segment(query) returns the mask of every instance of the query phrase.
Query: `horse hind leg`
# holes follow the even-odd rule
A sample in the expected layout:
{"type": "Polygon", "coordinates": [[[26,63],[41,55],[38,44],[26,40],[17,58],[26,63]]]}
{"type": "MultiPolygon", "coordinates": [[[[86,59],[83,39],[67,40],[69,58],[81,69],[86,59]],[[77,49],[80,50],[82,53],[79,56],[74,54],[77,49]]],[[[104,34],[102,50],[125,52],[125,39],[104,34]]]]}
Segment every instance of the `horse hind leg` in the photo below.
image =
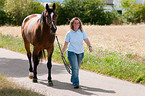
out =
{"type": "Polygon", "coordinates": [[[29,78],[32,79],[33,77],[33,69],[31,60],[31,56],[30,47],[30,43],[26,41],[25,41],[24,45],[25,43],[25,48],[27,52],[27,56],[29,61],[29,78]]]}
{"type": "Polygon", "coordinates": [[[27,55],[27,56],[29,60],[29,78],[32,79],[34,75],[33,76],[33,71],[31,59],[31,53],[30,53],[28,54],[27,55]]]}
{"type": "Polygon", "coordinates": [[[37,67],[39,63],[39,50],[38,52],[37,48],[34,47],[33,56],[34,68],[33,74],[34,72],[33,82],[35,83],[39,82],[37,80],[37,67]]]}

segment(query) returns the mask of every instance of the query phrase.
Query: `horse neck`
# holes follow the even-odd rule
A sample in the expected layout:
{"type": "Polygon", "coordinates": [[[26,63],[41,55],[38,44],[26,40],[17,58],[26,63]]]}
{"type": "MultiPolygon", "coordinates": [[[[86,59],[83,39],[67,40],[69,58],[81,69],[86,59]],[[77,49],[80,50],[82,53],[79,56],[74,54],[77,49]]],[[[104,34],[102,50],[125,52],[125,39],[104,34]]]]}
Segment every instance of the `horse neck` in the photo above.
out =
{"type": "Polygon", "coordinates": [[[50,26],[49,26],[45,23],[44,22],[41,26],[41,30],[43,34],[50,34],[50,26]]]}
{"type": "Polygon", "coordinates": [[[54,42],[55,36],[54,32],[52,35],[50,28],[47,24],[43,23],[45,24],[42,24],[41,29],[42,27],[41,31],[42,33],[41,34],[46,38],[50,39],[52,40],[48,40],[54,42]]]}

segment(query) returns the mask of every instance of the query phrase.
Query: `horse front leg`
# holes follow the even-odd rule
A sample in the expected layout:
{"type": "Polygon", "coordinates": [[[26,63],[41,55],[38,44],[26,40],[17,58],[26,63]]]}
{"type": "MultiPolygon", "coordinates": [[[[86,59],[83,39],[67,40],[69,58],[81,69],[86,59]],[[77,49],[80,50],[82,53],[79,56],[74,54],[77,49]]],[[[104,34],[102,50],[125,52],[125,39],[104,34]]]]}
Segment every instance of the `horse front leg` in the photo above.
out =
{"type": "Polygon", "coordinates": [[[39,51],[34,48],[33,57],[34,68],[33,75],[34,73],[33,82],[35,83],[39,82],[37,80],[37,67],[39,63],[39,56],[38,58],[39,54],[39,51]]]}
{"type": "Polygon", "coordinates": [[[53,84],[51,76],[51,70],[52,66],[51,59],[53,51],[50,53],[50,56],[48,52],[48,60],[47,64],[48,72],[48,82],[49,86],[53,86],[53,84]]]}

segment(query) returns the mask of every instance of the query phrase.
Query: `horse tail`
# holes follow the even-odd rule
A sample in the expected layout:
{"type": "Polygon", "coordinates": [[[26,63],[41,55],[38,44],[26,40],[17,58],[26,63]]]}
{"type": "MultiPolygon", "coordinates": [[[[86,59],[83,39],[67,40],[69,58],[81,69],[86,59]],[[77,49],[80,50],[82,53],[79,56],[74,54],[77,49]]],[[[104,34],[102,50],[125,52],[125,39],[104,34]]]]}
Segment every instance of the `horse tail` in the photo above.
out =
{"type": "Polygon", "coordinates": [[[43,50],[39,52],[39,58],[41,59],[45,59],[46,58],[45,51],[46,50],[43,50]]]}

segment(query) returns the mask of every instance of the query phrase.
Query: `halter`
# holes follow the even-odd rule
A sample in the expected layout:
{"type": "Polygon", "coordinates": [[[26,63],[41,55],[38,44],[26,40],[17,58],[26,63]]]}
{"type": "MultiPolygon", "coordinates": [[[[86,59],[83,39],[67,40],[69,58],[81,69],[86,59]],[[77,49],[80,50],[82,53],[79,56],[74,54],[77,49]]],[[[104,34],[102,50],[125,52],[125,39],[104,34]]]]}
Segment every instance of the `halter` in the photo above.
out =
{"type": "MultiPolygon", "coordinates": [[[[51,24],[49,23],[54,22],[57,23],[54,21],[56,20],[52,20],[46,24],[48,24],[49,27],[50,25],[51,24]]],[[[54,26],[54,23],[53,23],[52,27],[53,25],[57,31],[57,28],[55,24],[54,26]]]]}
{"type": "Polygon", "coordinates": [[[56,24],[55,20],[50,20],[52,21],[48,22],[48,26],[51,22],[55,22],[56,24]]]}

